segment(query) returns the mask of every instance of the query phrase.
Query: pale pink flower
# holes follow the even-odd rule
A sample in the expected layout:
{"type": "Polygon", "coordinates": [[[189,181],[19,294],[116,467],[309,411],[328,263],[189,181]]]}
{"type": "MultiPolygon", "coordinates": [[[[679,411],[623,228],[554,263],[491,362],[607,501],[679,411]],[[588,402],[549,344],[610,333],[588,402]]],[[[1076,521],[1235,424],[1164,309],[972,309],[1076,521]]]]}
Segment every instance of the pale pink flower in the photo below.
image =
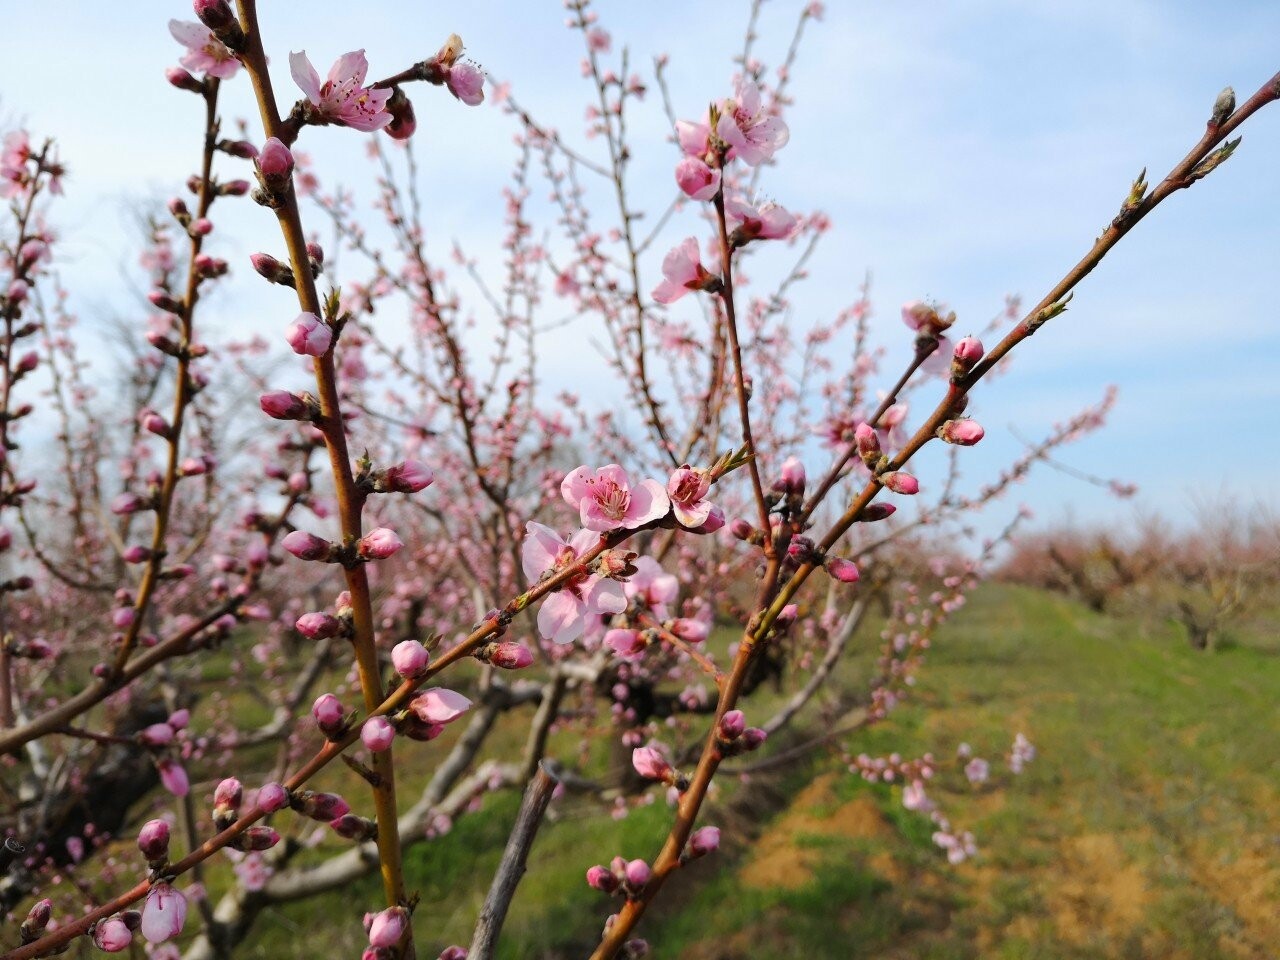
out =
{"type": "Polygon", "coordinates": [[[475,106],[483,102],[485,75],[476,65],[463,61],[458,61],[452,65],[446,77],[446,84],[451,93],[466,105],[475,106]]]}
{"type": "MultiPolygon", "coordinates": [[[[542,636],[556,643],[569,643],[582,635],[586,626],[586,618],[591,615],[620,612],[626,608],[626,597],[620,584],[616,581],[583,572],[565,582],[558,591],[545,598],[538,614],[538,626],[542,636]]],[[[546,573],[560,571],[574,564],[578,558],[596,546],[599,541],[598,534],[590,530],[580,530],[567,542],[547,526],[530,521],[522,548],[522,566],[528,581],[537,582],[546,573]]]]}
{"type": "Polygon", "coordinates": [[[752,80],[738,79],[734,98],[723,101],[716,131],[719,137],[732,147],[730,155],[751,166],[755,166],[770,159],[777,150],[785,146],[789,138],[789,128],[781,118],[767,114],[762,105],[759,89],[752,80]]]}
{"type": "Polygon", "coordinates": [[[714,198],[720,188],[721,178],[720,170],[709,167],[703,160],[696,156],[686,156],[676,166],[675,173],[677,184],[684,193],[694,200],[708,201],[714,198]]]}
{"type": "Polygon", "coordinates": [[[607,31],[600,27],[595,27],[587,31],[586,38],[589,49],[595,52],[607,54],[611,48],[611,36],[607,31]]]}
{"type": "Polygon", "coordinates": [[[687,156],[699,158],[705,160],[710,151],[709,140],[710,131],[707,121],[698,122],[681,120],[676,122],[676,130],[677,140],[681,149],[687,156]]]}
{"type": "Polygon", "coordinates": [[[153,885],[148,893],[142,913],[141,931],[145,939],[152,943],[161,943],[178,935],[182,930],[185,922],[187,910],[187,902],[184,895],[167,883],[160,882],[153,885]]]}
{"type": "Polygon", "coordinates": [[[923,782],[919,780],[915,780],[905,786],[903,792],[903,804],[906,809],[914,811],[927,812],[933,809],[934,804],[926,795],[923,782]]]}
{"type": "Polygon", "coordinates": [[[313,313],[303,312],[286,328],[285,337],[296,354],[316,357],[320,357],[327,353],[333,339],[333,329],[313,313]]]}
{"type": "Polygon", "coordinates": [[[384,108],[393,91],[363,87],[369,65],[362,49],[342,55],[333,65],[323,86],[316,70],[307,57],[304,51],[290,54],[290,67],[293,78],[322,118],[332,122],[342,124],[364,132],[376,131],[390,123],[393,116],[384,108]]]}
{"type": "Polygon", "coordinates": [[[674,602],[679,592],[679,580],[673,575],[666,573],[656,560],[647,556],[641,556],[635,562],[636,573],[624,584],[625,593],[628,599],[637,600],[652,611],[660,618],[666,619],[667,605],[674,602]]]}
{"type": "Polygon", "coordinates": [[[711,512],[712,504],[704,498],[711,485],[706,471],[692,468],[686,464],[675,470],[671,475],[666,488],[676,519],[685,527],[696,528],[705,523],[711,512]]]}
{"type": "Polygon", "coordinates": [[[787,239],[795,232],[799,222],[795,216],[771,200],[757,206],[741,198],[730,198],[725,203],[727,220],[739,235],[742,243],[754,240],[787,239]]]}
{"type": "Polygon", "coordinates": [[[989,762],[981,758],[973,758],[965,765],[964,770],[965,775],[971,784],[977,785],[983,783],[989,778],[990,770],[990,766],[989,762]]]}
{"type": "Polygon", "coordinates": [[[603,532],[620,528],[635,529],[664,517],[670,508],[670,501],[666,492],[658,481],[646,478],[633,488],[625,470],[617,464],[610,464],[593,471],[585,466],[579,467],[566,476],[561,485],[562,498],[572,507],[579,510],[582,524],[589,530],[603,532]]]}
{"type": "Polygon", "coordinates": [[[187,48],[188,52],[179,61],[186,69],[222,79],[228,79],[236,73],[240,65],[232,51],[216,38],[204,24],[173,19],[169,23],[169,30],[174,39],[187,48]]]}
{"type": "Polygon", "coordinates": [[[662,266],[664,279],[652,292],[653,299],[660,303],[669,304],[679,299],[691,290],[701,290],[708,289],[718,283],[719,278],[707,271],[701,263],[698,243],[695,238],[689,237],[666,254],[662,266]]]}
{"type": "Polygon", "coordinates": [[[647,746],[635,748],[632,754],[632,763],[635,770],[641,777],[652,780],[666,781],[673,771],[672,765],[656,747],[647,746]]]}

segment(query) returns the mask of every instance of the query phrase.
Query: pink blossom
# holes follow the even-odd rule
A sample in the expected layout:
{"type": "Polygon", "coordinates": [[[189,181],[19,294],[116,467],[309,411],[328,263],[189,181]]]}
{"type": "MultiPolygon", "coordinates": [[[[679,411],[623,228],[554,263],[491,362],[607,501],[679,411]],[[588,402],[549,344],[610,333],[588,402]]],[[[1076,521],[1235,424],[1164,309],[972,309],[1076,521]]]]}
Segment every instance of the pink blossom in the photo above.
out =
{"type": "Polygon", "coordinates": [[[710,152],[709,137],[710,133],[708,122],[697,122],[680,120],[676,122],[676,130],[677,140],[682,151],[688,156],[705,160],[710,152]]]}
{"type": "Polygon", "coordinates": [[[613,628],[606,632],[604,638],[604,645],[611,649],[621,658],[625,660],[636,660],[643,653],[647,646],[641,634],[636,630],[624,628],[613,628]]]}
{"type": "Polygon", "coordinates": [[[333,329],[313,313],[303,312],[286,329],[285,336],[295,353],[314,357],[323,356],[328,351],[333,339],[333,329]]]}
{"type": "Polygon", "coordinates": [[[914,811],[927,812],[934,808],[934,804],[926,795],[923,782],[919,780],[914,780],[905,786],[903,790],[903,804],[906,809],[914,811]]]}
{"type": "Polygon", "coordinates": [[[679,591],[679,580],[673,575],[666,573],[658,562],[650,557],[644,556],[638,558],[634,564],[636,572],[624,585],[625,594],[628,599],[637,601],[652,611],[660,618],[666,619],[667,605],[675,601],[679,591]]]}
{"type": "Polygon", "coordinates": [[[182,930],[186,919],[187,903],[185,896],[166,882],[160,882],[153,885],[148,893],[142,913],[141,931],[146,940],[152,943],[161,943],[178,935],[182,930]]]}
{"type": "Polygon", "coordinates": [[[586,32],[587,45],[591,51],[601,53],[608,53],[611,48],[611,36],[607,31],[600,27],[594,27],[586,32]]]}
{"type": "Polygon", "coordinates": [[[392,118],[385,106],[392,93],[390,89],[381,90],[363,87],[369,65],[362,49],[342,55],[333,65],[323,86],[316,70],[310,62],[304,51],[290,54],[290,67],[293,78],[323,120],[344,125],[365,132],[376,131],[390,123],[392,118]]]}
{"type": "Polygon", "coordinates": [[[653,299],[660,303],[669,304],[679,299],[691,290],[709,290],[719,283],[719,278],[707,271],[702,265],[697,239],[689,237],[666,254],[662,266],[664,279],[652,292],[653,299]]]}
{"type": "Polygon", "coordinates": [[[702,643],[708,638],[710,631],[710,624],[705,620],[694,618],[678,618],[671,625],[672,632],[678,637],[690,643],[702,643]]]}
{"type": "MultiPolygon", "coordinates": [[[[620,612],[626,608],[626,598],[621,585],[616,581],[582,571],[568,579],[558,590],[544,599],[537,618],[540,634],[556,643],[569,643],[581,636],[586,626],[586,618],[591,615],[620,612]]],[[[574,565],[580,557],[598,545],[599,535],[590,530],[580,530],[567,542],[546,526],[530,520],[522,547],[522,566],[527,579],[536,583],[546,572],[557,573],[574,565]]]]}
{"type": "Polygon", "coordinates": [[[620,528],[634,529],[664,517],[670,508],[670,499],[658,480],[646,479],[633,489],[625,469],[616,464],[610,464],[593,471],[585,466],[579,467],[566,476],[561,485],[562,498],[572,507],[579,510],[582,524],[586,529],[602,532],[620,528]]]}
{"type": "Polygon", "coordinates": [[[902,321],[910,328],[925,336],[938,336],[954,323],[956,316],[955,312],[944,313],[945,308],[939,304],[917,301],[908,301],[901,309],[902,321]]]}
{"type": "Polygon", "coordinates": [[[710,201],[719,192],[721,181],[721,172],[708,166],[703,160],[696,156],[686,156],[676,166],[675,174],[677,183],[681,190],[692,199],[702,201],[710,201]]]}
{"type": "Polygon", "coordinates": [[[483,102],[485,77],[482,71],[472,63],[459,61],[452,65],[446,77],[446,84],[451,93],[466,105],[475,106],[483,102]]]}
{"type": "Polygon", "coordinates": [[[676,469],[671,475],[666,488],[676,519],[685,527],[696,528],[705,523],[711,512],[712,505],[704,497],[712,485],[706,471],[692,468],[686,464],[676,469]]]}
{"type": "Polygon", "coordinates": [[[983,783],[989,778],[990,770],[990,764],[984,759],[975,757],[968,762],[964,768],[965,775],[971,784],[977,785],[983,783]]]}
{"type": "Polygon", "coordinates": [[[206,26],[198,23],[173,19],[169,21],[169,30],[174,39],[187,48],[188,52],[180,58],[180,63],[190,71],[204,73],[209,76],[224,79],[232,77],[241,65],[231,50],[218,40],[206,26]]]}
{"type": "Polygon", "coordinates": [[[790,136],[785,122],[779,117],[769,115],[763,108],[758,87],[752,80],[740,79],[736,82],[735,97],[722,102],[715,133],[732,148],[730,155],[753,167],[770,159],[776,151],[786,145],[790,136]]]}
{"type": "Polygon", "coordinates": [[[431,724],[447,724],[458,718],[470,708],[471,702],[468,698],[454,691],[444,688],[428,688],[420,693],[410,702],[409,706],[421,721],[431,724]]]}
{"type": "Polygon", "coordinates": [[[739,198],[728,198],[725,204],[727,221],[734,229],[739,244],[757,240],[788,239],[800,224],[796,217],[778,204],[768,201],[757,206],[739,198]]]}

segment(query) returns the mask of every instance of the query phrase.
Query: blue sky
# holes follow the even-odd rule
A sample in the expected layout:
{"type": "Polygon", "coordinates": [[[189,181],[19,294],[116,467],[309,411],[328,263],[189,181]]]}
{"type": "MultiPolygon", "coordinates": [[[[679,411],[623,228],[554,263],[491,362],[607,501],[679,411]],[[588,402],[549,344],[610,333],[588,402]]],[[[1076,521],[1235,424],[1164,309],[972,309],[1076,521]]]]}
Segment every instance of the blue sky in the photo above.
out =
{"type": "MultiPolygon", "coordinates": [[[[1231,83],[1242,99],[1279,69],[1280,4],[1068,0],[970,0],[964,3],[828,3],[825,20],[812,28],[792,86],[791,142],[763,183],[768,194],[794,210],[824,209],[835,222],[798,300],[798,316],[825,316],[854,298],[861,278],[870,272],[879,325],[902,355],[910,347],[896,310],[908,298],[937,297],[959,312],[961,331],[980,328],[1012,292],[1033,303],[1083,252],[1115,211],[1140,168],[1161,177],[1198,137],[1217,91],[1231,83]]],[[[1272,418],[1280,403],[1277,286],[1280,234],[1280,107],[1271,107],[1246,126],[1241,150],[1212,177],[1166,202],[1083,284],[1069,312],[1037,335],[1005,375],[977,396],[971,412],[989,428],[989,439],[966,456],[966,474],[978,481],[1019,449],[1008,426],[1033,436],[1119,383],[1121,399],[1107,430],[1062,454],[1075,467],[1139,483],[1145,505],[1176,517],[1197,497],[1279,501],[1280,435],[1272,418]]],[[[126,297],[130,205],[173,193],[193,162],[200,122],[192,98],[167,88],[161,73],[180,54],[164,26],[170,17],[190,18],[186,3],[93,4],[50,0],[6,10],[0,69],[0,117],[58,137],[73,176],[56,220],[66,238],[67,272],[85,317],[102,316],[126,297]]],[[[304,47],[321,69],[349,47],[364,46],[379,76],[432,53],[452,30],[462,35],[472,56],[544,121],[580,142],[588,90],[579,77],[580,44],[557,2],[363,3],[261,1],[262,19],[281,97],[294,95],[285,55],[304,47]]],[[[426,196],[438,251],[455,238],[487,264],[501,230],[500,190],[513,157],[510,120],[487,106],[469,111],[436,90],[417,97],[426,196]]],[[[746,2],[600,2],[602,21],[642,68],[666,51],[677,110],[687,116],[728,91],[731,55],[740,49],[746,2]]],[[[1044,518],[1112,519],[1132,509],[1060,474],[1043,472],[1019,493],[1044,518]]],[[[636,120],[635,184],[658,208],[669,194],[673,159],[655,97],[636,120]]],[[[307,133],[323,179],[357,187],[367,171],[360,134],[328,128],[307,133]]],[[[219,229],[217,252],[233,261],[260,247],[268,226],[257,209],[240,211],[219,229]]],[[[779,63],[799,4],[772,0],[765,5],[759,49],[770,63],[779,63]]],[[[233,286],[218,302],[227,325],[261,326],[261,289],[233,286]]],[[[244,75],[232,83],[224,117],[253,117],[244,75]]],[[[672,243],[695,230],[692,213],[672,228],[672,243]]]]}

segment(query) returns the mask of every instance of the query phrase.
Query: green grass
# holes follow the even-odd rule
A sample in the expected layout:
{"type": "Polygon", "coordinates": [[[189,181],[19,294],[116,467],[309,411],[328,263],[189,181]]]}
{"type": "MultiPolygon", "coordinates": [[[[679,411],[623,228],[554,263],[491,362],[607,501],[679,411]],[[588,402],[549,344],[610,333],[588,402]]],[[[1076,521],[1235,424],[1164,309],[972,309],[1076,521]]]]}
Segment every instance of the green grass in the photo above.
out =
{"type": "MultiPolygon", "coordinates": [[[[872,786],[845,772],[812,779],[840,766],[831,754],[746,789],[793,800],[761,802],[753,829],[776,839],[775,862],[797,861],[789,883],[760,882],[759,848],[738,846],[694,865],[670,887],[641,930],[661,957],[715,960],[922,958],[926,960],[1136,958],[1263,958],[1280,935],[1280,755],[1275,738],[1280,669],[1276,618],[1258,617],[1215,654],[1192,651],[1174,626],[1103,617],[1058,597],[1022,588],[988,584],[939,634],[912,698],[884,722],[848,742],[853,752],[917,754],[933,750],[944,768],[928,790],[957,828],[973,830],[981,849],[977,860],[952,868],[931,843],[928,819],[901,807],[899,787],[872,786]],[[952,759],[962,740],[993,762],[993,784],[970,789],[952,759]],[[1021,776],[1012,776],[1001,758],[1019,730],[1035,742],[1040,754],[1021,776]],[[853,817],[866,831],[846,830],[853,817]]],[[[671,814],[661,800],[617,822],[567,800],[540,833],[504,932],[501,960],[585,958],[614,902],[584,886],[583,871],[614,854],[651,857],[665,834],[671,814]]],[[[412,848],[405,863],[408,883],[422,898],[415,922],[423,959],[448,943],[466,943],[515,811],[515,796],[491,796],[443,837],[412,848]]],[[[372,877],[335,894],[268,910],[239,956],[277,960],[297,957],[359,955],[359,915],[380,898],[372,877]]],[[[866,651],[841,668],[842,680],[866,675],[875,651],[866,651]]],[[[334,767],[322,788],[358,790],[349,771],[334,767]]],[[[408,770],[402,794],[412,798],[430,773],[427,766],[408,770]]],[[[521,739],[526,713],[497,736],[508,747],[521,739]]],[[[570,732],[555,742],[563,755],[573,755],[580,735],[570,732]]],[[[752,717],[778,695],[761,690],[752,717]]]]}

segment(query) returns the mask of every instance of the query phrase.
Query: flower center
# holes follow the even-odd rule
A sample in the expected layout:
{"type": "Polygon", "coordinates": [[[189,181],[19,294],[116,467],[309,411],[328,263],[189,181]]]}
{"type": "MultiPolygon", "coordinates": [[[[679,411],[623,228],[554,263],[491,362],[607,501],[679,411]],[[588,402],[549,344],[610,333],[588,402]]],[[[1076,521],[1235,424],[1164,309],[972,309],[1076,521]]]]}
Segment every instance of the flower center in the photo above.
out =
{"type": "Polygon", "coordinates": [[[630,492],[611,479],[605,478],[594,478],[587,481],[593,487],[592,494],[600,510],[604,515],[613,520],[620,520],[624,518],[630,503],[630,492]]]}

